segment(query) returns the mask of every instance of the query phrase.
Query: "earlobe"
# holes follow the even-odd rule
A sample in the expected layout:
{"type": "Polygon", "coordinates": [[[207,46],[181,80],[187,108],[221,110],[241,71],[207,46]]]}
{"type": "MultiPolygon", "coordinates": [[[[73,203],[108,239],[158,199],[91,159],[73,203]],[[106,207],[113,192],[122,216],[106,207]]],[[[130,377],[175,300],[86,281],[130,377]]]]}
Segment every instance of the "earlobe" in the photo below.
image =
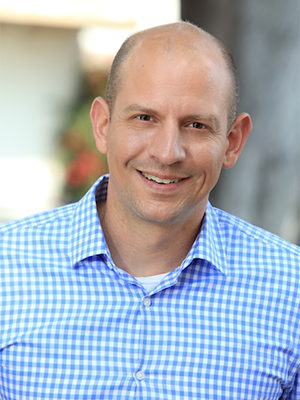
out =
{"type": "Polygon", "coordinates": [[[250,116],[246,113],[240,113],[237,117],[228,134],[227,141],[227,147],[223,163],[223,168],[231,168],[236,162],[243,148],[247,138],[252,129],[252,124],[250,116]]]}
{"type": "Polygon", "coordinates": [[[90,116],[92,124],[93,131],[94,137],[96,144],[97,149],[102,153],[105,154],[107,150],[106,145],[107,137],[107,133],[109,125],[109,109],[108,105],[104,99],[98,96],[93,102],[91,107],[90,116]]]}

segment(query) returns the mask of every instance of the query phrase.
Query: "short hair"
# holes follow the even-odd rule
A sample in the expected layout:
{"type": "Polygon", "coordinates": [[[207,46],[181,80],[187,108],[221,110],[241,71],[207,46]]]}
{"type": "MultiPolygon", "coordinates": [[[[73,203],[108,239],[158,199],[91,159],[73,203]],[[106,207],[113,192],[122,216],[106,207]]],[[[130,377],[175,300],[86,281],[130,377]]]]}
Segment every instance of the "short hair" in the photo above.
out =
{"type": "Polygon", "coordinates": [[[212,35],[195,25],[189,22],[178,22],[180,23],[175,23],[151,28],[135,33],[127,38],[123,43],[117,53],[112,63],[106,90],[106,100],[109,106],[110,116],[112,115],[117,95],[120,90],[121,86],[124,68],[134,49],[143,42],[143,39],[151,33],[151,31],[155,32],[156,30],[165,31],[172,29],[176,25],[181,28],[186,27],[190,29],[196,30],[200,33],[205,35],[212,40],[220,51],[231,80],[231,87],[228,99],[229,104],[228,111],[228,120],[227,124],[228,130],[233,123],[237,115],[239,100],[239,83],[238,74],[234,58],[228,48],[221,42],[212,35]]]}

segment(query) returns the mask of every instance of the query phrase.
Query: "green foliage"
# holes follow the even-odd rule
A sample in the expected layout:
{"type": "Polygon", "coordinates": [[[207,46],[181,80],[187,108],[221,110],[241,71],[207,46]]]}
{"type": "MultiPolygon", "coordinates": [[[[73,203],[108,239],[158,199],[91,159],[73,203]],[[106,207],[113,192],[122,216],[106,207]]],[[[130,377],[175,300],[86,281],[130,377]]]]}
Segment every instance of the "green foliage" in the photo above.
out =
{"type": "Polygon", "coordinates": [[[65,167],[65,182],[63,194],[65,203],[73,202],[80,199],[97,179],[101,175],[108,172],[106,157],[98,152],[95,146],[91,122],[89,115],[91,105],[95,97],[100,96],[104,97],[106,84],[108,75],[108,72],[99,71],[96,73],[90,74],[85,76],[80,96],[78,101],[70,111],[68,120],[65,128],[61,134],[59,140],[60,154],[65,167]]]}

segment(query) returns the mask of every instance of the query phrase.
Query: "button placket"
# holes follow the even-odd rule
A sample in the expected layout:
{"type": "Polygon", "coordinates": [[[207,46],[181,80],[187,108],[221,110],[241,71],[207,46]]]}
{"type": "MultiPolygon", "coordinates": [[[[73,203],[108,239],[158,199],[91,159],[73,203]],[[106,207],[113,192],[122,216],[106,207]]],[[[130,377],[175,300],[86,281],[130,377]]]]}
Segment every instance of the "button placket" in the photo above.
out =
{"type": "MultiPolygon", "coordinates": [[[[144,371],[140,370],[135,373],[136,380],[143,381],[145,379],[145,375],[144,371]]],[[[152,301],[151,297],[145,297],[142,301],[143,306],[146,308],[150,307],[152,303],[152,301]]],[[[144,313],[147,314],[148,314],[148,312],[144,313]]],[[[145,332],[141,333],[144,334],[144,333],[145,332]]]]}

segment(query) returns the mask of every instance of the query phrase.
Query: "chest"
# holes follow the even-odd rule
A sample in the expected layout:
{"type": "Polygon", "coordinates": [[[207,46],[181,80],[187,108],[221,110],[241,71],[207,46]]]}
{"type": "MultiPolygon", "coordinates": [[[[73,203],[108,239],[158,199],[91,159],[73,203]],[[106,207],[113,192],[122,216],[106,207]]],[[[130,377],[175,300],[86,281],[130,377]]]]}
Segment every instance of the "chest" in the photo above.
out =
{"type": "Polygon", "coordinates": [[[233,283],[230,289],[217,289],[212,285],[194,283],[183,288],[175,286],[146,297],[138,286],[95,286],[79,285],[76,290],[62,290],[59,286],[55,286],[55,294],[45,290],[43,294],[39,293],[42,286],[35,290],[30,290],[19,305],[12,308],[7,325],[7,334],[0,353],[1,367],[1,393],[5,399],[16,399],[16,392],[24,399],[102,399],[125,398],[150,399],[154,398],[175,399],[258,399],[272,400],[279,399],[288,383],[289,366],[295,359],[292,338],[294,333],[286,330],[282,321],[278,319],[278,302],[264,302],[248,292],[242,292],[233,283]]]}

